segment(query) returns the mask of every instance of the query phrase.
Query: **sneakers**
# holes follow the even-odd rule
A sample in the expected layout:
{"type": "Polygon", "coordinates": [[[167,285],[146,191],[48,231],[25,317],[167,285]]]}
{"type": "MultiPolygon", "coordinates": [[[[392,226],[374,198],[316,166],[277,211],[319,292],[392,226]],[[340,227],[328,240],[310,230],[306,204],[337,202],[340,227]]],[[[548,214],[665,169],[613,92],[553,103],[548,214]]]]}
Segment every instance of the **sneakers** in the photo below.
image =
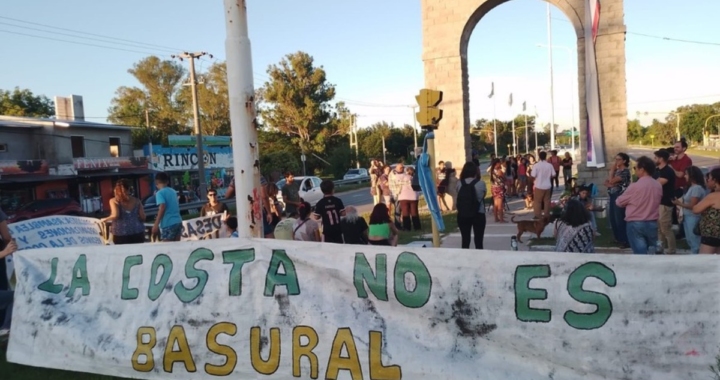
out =
{"type": "Polygon", "coordinates": [[[594,231],[594,236],[597,237],[601,236],[601,235],[598,231],[594,231]]]}

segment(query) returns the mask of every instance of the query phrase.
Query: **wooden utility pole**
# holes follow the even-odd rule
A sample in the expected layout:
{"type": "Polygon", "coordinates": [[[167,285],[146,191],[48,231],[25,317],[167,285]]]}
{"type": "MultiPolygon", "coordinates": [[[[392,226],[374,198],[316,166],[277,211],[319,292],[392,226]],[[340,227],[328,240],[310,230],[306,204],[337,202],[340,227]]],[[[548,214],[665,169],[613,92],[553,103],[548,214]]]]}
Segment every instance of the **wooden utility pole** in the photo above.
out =
{"type": "Polygon", "coordinates": [[[194,60],[206,55],[209,55],[211,59],[213,56],[205,52],[200,52],[192,53],[184,52],[177,56],[180,60],[187,59],[189,60],[190,68],[190,85],[192,89],[192,94],[194,117],[194,129],[196,137],[196,144],[198,163],[199,189],[199,195],[202,200],[206,199],[207,193],[207,186],[205,174],[204,160],[203,137],[199,117],[199,109],[197,95],[197,85],[194,60]]]}

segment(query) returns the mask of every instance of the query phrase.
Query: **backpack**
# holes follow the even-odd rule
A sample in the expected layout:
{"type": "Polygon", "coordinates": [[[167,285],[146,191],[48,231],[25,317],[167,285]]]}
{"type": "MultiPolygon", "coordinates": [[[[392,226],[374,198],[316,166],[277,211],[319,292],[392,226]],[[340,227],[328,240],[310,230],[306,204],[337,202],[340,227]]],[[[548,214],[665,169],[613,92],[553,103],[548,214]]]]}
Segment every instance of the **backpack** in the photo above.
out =
{"type": "Polygon", "coordinates": [[[457,196],[458,210],[458,217],[465,218],[474,218],[478,212],[480,205],[475,189],[475,184],[480,180],[476,179],[468,184],[463,180],[462,180],[460,189],[457,196]]]}

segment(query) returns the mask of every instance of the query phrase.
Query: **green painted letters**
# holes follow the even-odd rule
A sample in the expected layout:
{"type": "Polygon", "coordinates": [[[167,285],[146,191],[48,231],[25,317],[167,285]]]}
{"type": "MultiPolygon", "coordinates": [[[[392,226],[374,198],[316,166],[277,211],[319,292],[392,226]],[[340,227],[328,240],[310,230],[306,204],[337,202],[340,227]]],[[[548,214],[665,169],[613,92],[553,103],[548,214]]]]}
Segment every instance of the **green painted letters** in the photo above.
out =
{"type": "Polygon", "coordinates": [[[172,259],[164,254],[160,254],[154,258],[151,268],[151,276],[148,291],[148,296],[150,300],[154,301],[158,299],[167,283],[171,274],[173,267],[172,259]],[[163,272],[159,283],[156,281],[157,273],[160,267],[162,267],[163,272]]]}
{"type": "Polygon", "coordinates": [[[516,267],[515,278],[515,310],[517,319],[524,322],[550,322],[551,318],[551,311],[547,309],[535,309],[530,307],[530,300],[543,300],[547,299],[547,291],[544,289],[529,288],[529,283],[534,278],[545,278],[550,277],[551,273],[549,265],[524,265],[516,267]]]}
{"type": "Polygon", "coordinates": [[[568,280],[567,289],[570,296],[575,300],[581,303],[596,305],[597,309],[593,312],[589,313],[580,313],[573,311],[567,311],[564,315],[564,319],[568,325],[576,329],[583,330],[590,330],[600,328],[607,322],[613,311],[611,299],[605,294],[584,290],[583,285],[585,280],[592,277],[598,279],[610,287],[614,287],[617,282],[615,273],[609,268],[603,264],[596,262],[589,262],[579,267],[569,276],[568,280]]]}
{"type": "Polygon", "coordinates": [[[137,288],[129,288],[130,271],[133,266],[139,265],[143,263],[143,257],[140,255],[126,257],[123,268],[122,279],[121,299],[126,300],[137,299],[139,292],[137,288]]]}
{"type": "Polygon", "coordinates": [[[230,274],[229,285],[229,296],[240,296],[242,293],[242,269],[244,264],[254,261],[255,257],[255,253],[254,249],[245,249],[241,250],[223,251],[223,264],[233,264],[230,274]]]}
{"type": "Polygon", "coordinates": [[[199,248],[192,252],[187,261],[185,267],[185,274],[188,279],[196,278],[197,282],[196,286],[190,289],[186,288],[181,280],[175,285],[174,292],[181,301],[185,303],[190,303],[199,297],[202,293],[208,281],[208,272],[204,270],[195,268],[195,264],[199,261],[204,260],[211,260],[214,258],[214,254],[211,250],[204,248],[199,248]]]}
{"type": "Polygon", "coordinates": [[[72,277],[67,296],[72,298],[74,295],[75,289],[80,288],[82,289],[82,295],[87,297],[90,293],[90,284],[87,271],[87,258],[85,254],[81,254],[76,261],[72,271],[72,277]]]}
{"type": "Polygon", "coordinates": [[[286,286],[288,295],[300,295],[300,290],[296,270],[294,264],[284,250],[273,250],[272,258],[268,270],[266,277],[264,296],[268,297],[272,297],[274,294],[276,286],[286,286]],[[284,270],[284,274],[278,273],[281,264],[284,270]]]}
{"type": "Polygon", "coordinates": [[[54,294],[58,294],[62,291],[63,287],[61,284],[55,284],[56,277],[57,273],[57,266],[59,259],[56,257],[51,260],[51,273],[49,279],[38,286],[38,289],[54,294]]]}
{"type": "Polygon", "coordinates": [[[394,268],[394,290],[396,299],[403,305],[409,308],[419,308],[423,306],[428,302],[431,295],[432,285],[432,279],[428,269],[416,254],[409,252],[404,252],[399,255],[394,268]],[[412,273],[415,280],[415,288],[411,291],[405,288],[405,277],[407,273],[412,273]]]}
{"type": "Polygon", "coordinates": [[[367,298],[368,295],[363,282],[366,282],[370,290],[378,300],[388,301],[387,286],[387,255],[383,254],[376,255],[375,260],[375,265],[377,273],[375,275],[371,267],[363,253],[356,253],[354,268],[354,284],[359,298],[367,298]]]}

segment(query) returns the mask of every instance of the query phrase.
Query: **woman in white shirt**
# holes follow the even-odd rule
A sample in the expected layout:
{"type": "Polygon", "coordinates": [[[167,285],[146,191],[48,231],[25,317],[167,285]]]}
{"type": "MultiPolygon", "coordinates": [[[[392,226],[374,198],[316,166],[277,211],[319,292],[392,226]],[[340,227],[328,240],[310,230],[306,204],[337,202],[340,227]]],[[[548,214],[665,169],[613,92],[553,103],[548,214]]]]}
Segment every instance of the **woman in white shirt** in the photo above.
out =
{"type": "Polygon", "coordinates": [[[311,205],[307,202],[303,202],[298,208],[299,218],[293,223],[293,239],[297,241],[309,241],[320,242],[321,240],[320,231],[318,222],[310,218],[311,211],[311,205]]]}

